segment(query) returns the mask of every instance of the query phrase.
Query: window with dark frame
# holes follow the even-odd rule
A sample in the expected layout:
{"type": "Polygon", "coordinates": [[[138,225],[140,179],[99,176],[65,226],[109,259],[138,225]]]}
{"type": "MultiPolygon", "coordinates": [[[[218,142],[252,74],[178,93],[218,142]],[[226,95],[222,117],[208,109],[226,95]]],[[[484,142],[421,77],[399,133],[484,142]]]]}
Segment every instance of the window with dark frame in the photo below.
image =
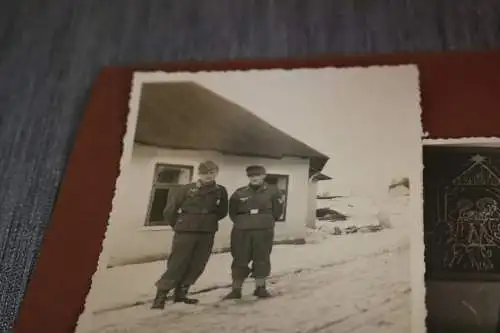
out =
{"type": "Polygon", "coordinates": [[[287,175],[273,174],[268,174],[266,177],[266,182],[270,185],[276,186],[280,192],[282,196],[283,204],[283,211],[281,217],[276,221],[278,221],[282,222],[286,220],[287,205],[288,189],[289,176],[287,175]]]}
{"type": "Polygon", "coordinates": [[[146,226],[164,226],[168,224],[164,221],[163,212],[169,196],[173,189],[174,189],[191,182],[193,175],[193,166],[162,164],[156,164],[154,174],[154,176],[147,215],[145,223],[146,226]]]}

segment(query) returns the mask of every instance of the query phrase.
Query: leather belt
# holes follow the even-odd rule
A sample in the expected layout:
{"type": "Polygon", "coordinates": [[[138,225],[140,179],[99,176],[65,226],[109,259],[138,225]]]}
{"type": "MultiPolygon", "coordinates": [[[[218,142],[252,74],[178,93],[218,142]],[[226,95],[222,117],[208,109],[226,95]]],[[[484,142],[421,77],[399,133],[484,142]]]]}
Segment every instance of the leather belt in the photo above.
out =
{"type": "Polygon", "coordinates": [[[272,212],[272,211],[267,209],[255,209],[244,212],[238,212],[237,215],[254,215],[271,214],[272,212]]]}
{"type": "Polygon", "coordinates": [[[179,214],[185,214],[202,215],[212,215],[217,213],[215,212],[207,211],[203,211],[195,212],[185,211],[181,209],[179,209],[179,214]]]}

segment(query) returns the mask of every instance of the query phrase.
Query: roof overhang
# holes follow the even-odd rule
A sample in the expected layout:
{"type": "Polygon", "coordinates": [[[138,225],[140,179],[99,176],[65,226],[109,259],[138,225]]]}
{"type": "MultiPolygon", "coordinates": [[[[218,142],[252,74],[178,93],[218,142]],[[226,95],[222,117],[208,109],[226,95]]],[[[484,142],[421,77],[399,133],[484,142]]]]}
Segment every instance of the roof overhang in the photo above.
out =
{"type": "Polygon", "coordinates": [[[311,179],[315,181],[321,181],[332,180],[333,178],[320,172],[317,172],[311,176],[311,179]]]}

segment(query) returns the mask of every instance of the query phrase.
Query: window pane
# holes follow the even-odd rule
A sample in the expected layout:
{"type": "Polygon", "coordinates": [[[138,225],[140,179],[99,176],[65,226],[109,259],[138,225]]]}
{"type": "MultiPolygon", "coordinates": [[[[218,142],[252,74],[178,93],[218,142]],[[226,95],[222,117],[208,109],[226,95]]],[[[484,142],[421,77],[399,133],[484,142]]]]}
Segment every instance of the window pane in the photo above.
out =
{"type": "Polygon", "coordinates": [[[155,189],[152,200],[148,219],[149,225],[164,225],[165,223],[163,215],[163,211],[165,207],[170,189],[168,188],[163,188],[159,189],[155,189]]]}
{"type": "Polygon", "coordinates": [[[187,168],[182,168],[181,170],[180,168],[180,173],[178,181],[178,184],[187,184],[191,182],[192,180],[192,173],[191,169],[187,168]]]}
{"type": "Polygon", "coordinates": [[[277,185],[278,179],[278,177],[270,175],[269,174],[266,178],[266,182],[271,185],[277,185]]]}
{"type": "Polygon", "coordinates": [[[181,173],[181,169],[175,169],[163,166],[159,167],[158,168],[156,182],[161,183],[165,183],[178,184],[179,182],[180,177],[181,173]]]}
{"type": "Polygon", "coordinates": [[[286,218],[287,202],[288,181],[288,177],[287,176],[279,175],[269,175],[266,177],[266,181],[268,184],[276,186],[279,190],[282,196],[283,204],[284,202],[283,212],[281,216],[278,220],[283,222],[286,218]]]}
{"type": "Polygon", "coordinates": [[[266,181],[268,184],[276,186],[281,192],[285,192],[286,194],[288,183],[287,185],[288,179],[286,176],[278,175],[269,175],[266,177],[266,181]]]}
{"type": "Polygon", "coordinates": [[[276,184],[278,188],[279,189],[286,192],[288,184],[287,185],[288,179],[287,177],[281,177],[277,179],[277,184],[276,184]]]}
{"type": "Polygon", "coordinates": [[[187,184],[191,181],[192,173],[189,167],[176,166],[162,165],[158,165],[156,171],[156,175],[155,184],[187,184]]]}

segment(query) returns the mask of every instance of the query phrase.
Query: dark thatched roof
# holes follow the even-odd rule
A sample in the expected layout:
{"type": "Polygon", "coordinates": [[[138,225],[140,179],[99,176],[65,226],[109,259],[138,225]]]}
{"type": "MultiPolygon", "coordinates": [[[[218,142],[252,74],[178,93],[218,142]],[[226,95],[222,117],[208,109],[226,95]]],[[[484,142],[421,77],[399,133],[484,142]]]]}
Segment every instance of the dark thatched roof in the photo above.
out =
{"type": "Polygon", "coordinates": [[[193,82],[168,82],[166,83],[152,83],[144,84],[142,88],[138,120],[135,137],[135,142],[146,145],[175,149],[210,150],[232,155],[274,158],[293,157],[306,158],[310,159],[310,175],[322,170],[329,158],[323,154],[276,128],[242,107],[211,91],[193,82]]]}

